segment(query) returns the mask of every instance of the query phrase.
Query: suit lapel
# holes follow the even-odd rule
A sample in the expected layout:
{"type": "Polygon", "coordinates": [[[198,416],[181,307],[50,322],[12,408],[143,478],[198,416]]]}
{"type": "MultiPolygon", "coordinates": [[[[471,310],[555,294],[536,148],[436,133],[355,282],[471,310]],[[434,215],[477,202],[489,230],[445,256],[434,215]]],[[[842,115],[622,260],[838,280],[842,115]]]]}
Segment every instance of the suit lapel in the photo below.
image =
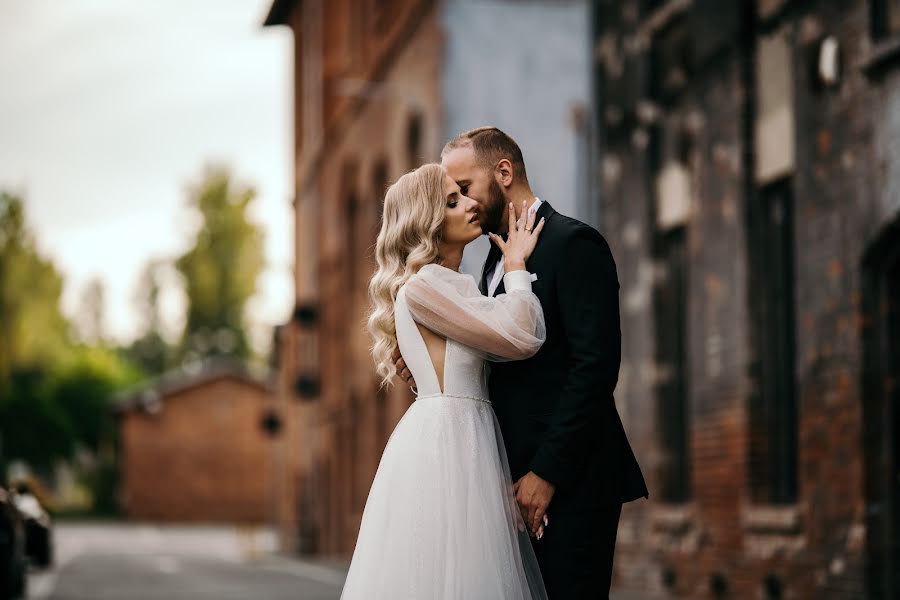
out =
{"type": "MultiPolygon", "coordinates": [[[[543,201],[536,214],[535,223],[539,222],[541,218],[544,218],[547,222],[555,212],[548,202],[543,201]]],[[[526,263],[526,269],[531,272],[536,273],[537,271],[534,265],[535,254],[539,254],[539,250],[541,246],[541,239],[539,238],[536,246],[532,255],[526,263]]],[[[505,287],[502,278],[495,292],[495,296],[502,293],[505,293],[505,287]]],[[[547,227],[547,223],[545,222],[545,228],[547,227]]]]}
{"type": "MultiPolygon", "coordinates": [[[[550,205],[548,201],[542,201],[541,205],[538,209],[536,216],[535,223],[539,222],[541,218],[549,219],[552,214],[556,212],[550,205]]],[[[546,228],[546,222],[545,225],[546,228]]]]}
{"type": "Polygon", "coordinates": [[[499,248],[494,243],[489,240],[490,247],[489,252],[485,260],[482,271],[479,287],[479,289],[483,295],[488,296],[488,272],[492,265],[494,265],[501,253],[499,248]]]}
{"type": "Polygon", "coordinates": [[[493,295],[494,297],[500,294],[504,294],[505,292],[505,287],[503,279],[501,279],[496,289],[495,290],[493,295]]]}

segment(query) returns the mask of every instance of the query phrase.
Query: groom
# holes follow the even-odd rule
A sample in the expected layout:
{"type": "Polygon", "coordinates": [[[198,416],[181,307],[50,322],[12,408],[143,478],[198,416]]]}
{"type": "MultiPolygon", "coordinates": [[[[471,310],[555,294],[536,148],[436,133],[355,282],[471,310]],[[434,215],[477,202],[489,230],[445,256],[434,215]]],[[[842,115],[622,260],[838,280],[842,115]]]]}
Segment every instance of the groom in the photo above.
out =
{"type": "MultiPolygon", "coordinates": [[[[534,534],[547,514],[549,524],[540,540],[532,539],[550,600],[608,598],[618,522],[622,504],[648,495],[643,476],[628,442],[613,399],[620,362],[619,286],[614,261],[606,240],[592,227],[556,212],[549,203],[536,198],[531,191],[521,151],[513,139],[495,127],[483,127],[463,133],[447,143],[442,152],[442,165],[464,194],[479,203],[479,219],[483,231],[504,234],[508,231],[508,202],[512,202],[519,217],[524,203],[547,221],[526,267],[538,277],[531,287],[543,306],[548,339],[533,358],[517,362],[491,363],[489,391],[505,443],[517,500],[527,525],[534,534]]],[[[502,254],[493,243],[482,272],[480,287],[484,295],[504,294],[502,254]]],[[[401,357],[396,364],[401,377],[414,384],[401,357]]]]}

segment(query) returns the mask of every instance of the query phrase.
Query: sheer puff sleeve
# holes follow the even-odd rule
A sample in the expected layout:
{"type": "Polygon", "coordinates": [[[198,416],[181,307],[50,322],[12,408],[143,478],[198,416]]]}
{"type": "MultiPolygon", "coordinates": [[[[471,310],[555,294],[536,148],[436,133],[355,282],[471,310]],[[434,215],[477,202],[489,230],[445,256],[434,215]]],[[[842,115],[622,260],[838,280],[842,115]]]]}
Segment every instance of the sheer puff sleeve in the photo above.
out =
{"type": "Polygon", "coordinates": [[[521,360],[533,356],[544,342],[546,335],[543,312],[538,299],[531,291],[531,274],[523,270],[504,274],[504,285],[507,292],[492,298],[481,295],[472,277],[434,264],[423,266],[404,286],[404,292],[409,309],[415,321],[434,332],[485,353],[487,359],[495,361],[521,360]]]}

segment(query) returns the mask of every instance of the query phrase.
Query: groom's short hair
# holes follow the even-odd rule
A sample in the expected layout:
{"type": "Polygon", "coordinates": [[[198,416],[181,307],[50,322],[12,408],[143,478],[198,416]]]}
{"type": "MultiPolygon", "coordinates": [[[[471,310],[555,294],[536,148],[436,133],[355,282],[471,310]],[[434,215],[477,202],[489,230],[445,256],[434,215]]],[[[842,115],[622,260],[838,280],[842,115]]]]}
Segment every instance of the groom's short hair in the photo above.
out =
{"type": "Polygon", "coordinates": [[[527,183],[527,176],[522,152],[517,143],[506,133],[495,127],[486,126],[473,129],[457,135],[446,144],[441,153],[442,157],[451,150],[461,147],[471,146],[479,163],[485,168],[493,169],[499,160],[506,158],[514,167],[515,180],[527,183]]]}

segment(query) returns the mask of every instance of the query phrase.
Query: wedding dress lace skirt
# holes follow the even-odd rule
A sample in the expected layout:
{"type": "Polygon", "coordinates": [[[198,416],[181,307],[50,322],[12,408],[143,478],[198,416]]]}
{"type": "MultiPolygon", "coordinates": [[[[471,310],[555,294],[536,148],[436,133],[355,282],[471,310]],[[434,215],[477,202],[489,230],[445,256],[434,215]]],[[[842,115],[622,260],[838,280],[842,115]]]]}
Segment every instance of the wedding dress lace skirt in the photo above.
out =
{"type": "Polygon", "coordinates": [[[507,461],[496,419],[488,401],[481,399],[437,395],[417,398],[400,421],[387,444],[369,494],[354,555],[341,599],[488,600],[526,600],[546,598],[537,563],[514,499],[507,461]]]}

